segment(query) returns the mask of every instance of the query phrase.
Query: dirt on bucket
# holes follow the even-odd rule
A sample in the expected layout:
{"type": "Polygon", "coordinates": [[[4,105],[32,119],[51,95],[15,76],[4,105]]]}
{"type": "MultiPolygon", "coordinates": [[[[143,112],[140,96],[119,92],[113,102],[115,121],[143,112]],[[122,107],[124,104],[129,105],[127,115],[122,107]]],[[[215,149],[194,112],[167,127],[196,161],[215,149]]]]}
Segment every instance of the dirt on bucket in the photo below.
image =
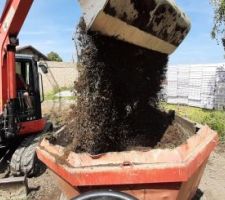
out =
{"type": "Polygon", "coordinates": [[[69,116],[66,130],[57,136],[57,143],[79,153],[82,152],[87,152],[91,154],[96,154],[115,151],[122,151],[136,148],[137,147],[158,147],[162,148],[167,147],[174,147],[184,142],[190,135],[186,134],[174,121],[174,112],[168,113],[163,112],[158,109],[158,94],[161,89],[161,84],[165,79],[168,60],[168,55],[142,48],[110,37],[104,36],[96,32],[87,32],[83,18],[81,19],[76,36],[76,43],[78,51],[79,75],[79,81],[74,85],[78,95],[77,102],[69,116]]]}

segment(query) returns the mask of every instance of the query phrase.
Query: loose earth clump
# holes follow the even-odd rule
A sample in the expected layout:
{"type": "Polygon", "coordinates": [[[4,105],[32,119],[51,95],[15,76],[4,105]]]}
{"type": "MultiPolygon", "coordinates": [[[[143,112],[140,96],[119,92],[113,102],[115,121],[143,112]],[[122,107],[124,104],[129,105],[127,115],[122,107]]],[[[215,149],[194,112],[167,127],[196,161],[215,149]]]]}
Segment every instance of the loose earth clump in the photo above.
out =
{"type": "Polygon", "coordinates": [[[64,146],[76,152],[87,152],[91,154],[96,154],[114,151],[122,151],[137,147],[163,147],[161,139],[167,143],[178,145],[186,140],[186,136],[181,138],[174,136],[174,133],[182,135],[182,131],[174,122],[174,113],[166,113],[159,110],[157,106],[158,100],[158,93],[161,89],[161,84],[164,80],[168,61],[168,55],[146,49],[112,38],[104,36],[96,32],[87,32],[83,18],[78,27],[76,44],[78,49],[79,79],[75,86],[78,96],[76,105],[70,115],[66,130],[57,137],[57,143],[64,146]],[[166,136],[168,132],[172,133],[172,136],[166,136]],[[169,141],[164,137],[173,139],[169,141]]]}

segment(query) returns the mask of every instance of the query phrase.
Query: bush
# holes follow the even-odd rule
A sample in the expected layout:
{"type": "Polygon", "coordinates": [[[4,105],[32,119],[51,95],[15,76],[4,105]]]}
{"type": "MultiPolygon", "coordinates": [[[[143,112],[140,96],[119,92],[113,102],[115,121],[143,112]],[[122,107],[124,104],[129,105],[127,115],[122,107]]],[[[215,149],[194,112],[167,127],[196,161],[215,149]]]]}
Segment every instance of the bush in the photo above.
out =
{"type": "Polygon", "coordinates": [[[213,111],[203,118],[203,123],[208,125],[213,129],[217,131],[221,138],[221,139],[225,139],[224,137],[225,135],[225,116],[224,112],[219,112],[213,111]]]}
{"type": "Polygon", "coordinates": [[[175,110],[177,114],[183,117],[189,118],[191,120],[204,125],[206,124],[214,130],[217,131],[222,141],[225,141],[225,112],[223,111],[215,111],[191,107],[186,106],[174,105],[173,105],[162,103],[161,105],[162,109],[167,110],[175,110]]]}
{"type": "MultiPolygon", "coordinates": [[[[74,89],[71,85],[71,87],[67,87],[55,88],[51,91],[45,94],[45,100],[55,100],[62,99],[62,97],[60,97],[56,96],[57,93],[67,90],[74,91],[74,89]]],[[[64,99],[73,100],[77,99],[76,98],[76,96],[71,96],[73,97],[64,97],[64,99]]]]}

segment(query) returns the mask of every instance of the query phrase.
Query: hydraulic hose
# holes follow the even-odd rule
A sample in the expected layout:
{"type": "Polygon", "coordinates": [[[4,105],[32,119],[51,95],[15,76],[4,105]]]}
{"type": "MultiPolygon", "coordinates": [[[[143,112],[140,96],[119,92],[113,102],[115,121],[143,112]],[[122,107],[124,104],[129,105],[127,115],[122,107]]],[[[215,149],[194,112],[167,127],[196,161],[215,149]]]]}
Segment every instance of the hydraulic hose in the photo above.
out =
{"type": "Polygon", "coordinates": [[[97,191],[93,191],[82,194],[79,196],[72,199],[73,200],[138,200],[138,199],[127,194],[120,192],[118,192],[110,190],[95,190],[97,191]]]}

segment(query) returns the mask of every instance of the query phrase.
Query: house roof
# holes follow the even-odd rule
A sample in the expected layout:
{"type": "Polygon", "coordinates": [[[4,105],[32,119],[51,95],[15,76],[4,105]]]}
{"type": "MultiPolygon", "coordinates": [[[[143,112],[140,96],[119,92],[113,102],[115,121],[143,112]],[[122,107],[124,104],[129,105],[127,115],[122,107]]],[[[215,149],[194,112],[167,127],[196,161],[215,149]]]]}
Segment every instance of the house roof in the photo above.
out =
{"type": "Polygon", "coordinates": [[[38,55],[39,59],[42,59],[48,61],[49,60],[48,57],[32,46],[30,45],[26,45],[28,46],[17,47],[16,50],[17,53],[23,53],[24,50],[31,50],[33,53],[38,55]]]}

